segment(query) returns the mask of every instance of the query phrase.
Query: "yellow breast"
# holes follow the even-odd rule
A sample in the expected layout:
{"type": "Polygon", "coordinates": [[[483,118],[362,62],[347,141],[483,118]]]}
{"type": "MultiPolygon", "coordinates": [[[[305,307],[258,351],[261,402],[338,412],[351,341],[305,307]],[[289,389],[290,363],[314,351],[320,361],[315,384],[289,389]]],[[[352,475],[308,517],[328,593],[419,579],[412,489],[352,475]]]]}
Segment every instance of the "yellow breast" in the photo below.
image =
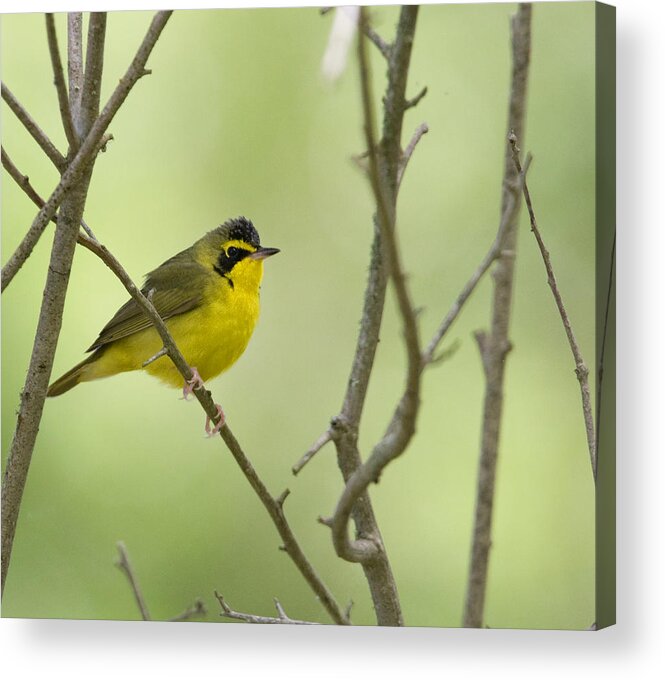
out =
{"type": "MultiPolygon", "coordinates": [[[[259,273],[252,285],[231,285],[228,280],[221,277],[212,278],[205,290],[201,304],[193,310],[166,320],[168,329],[189,365],[196,368],[204,382],[215,377],[232,366],[246,349],[259,316],[259,273]]],[[[87,379],[95,379],[126,371],[139,370],[147,359],[159,352],[162,346],[161,339],[154,328],[149,328],[112,343],[91,366],[87,379]]],[[[144,370],[172,387],[183,387],[183,378],[168,357],[164,356],[148,365],[144,370]]]]}

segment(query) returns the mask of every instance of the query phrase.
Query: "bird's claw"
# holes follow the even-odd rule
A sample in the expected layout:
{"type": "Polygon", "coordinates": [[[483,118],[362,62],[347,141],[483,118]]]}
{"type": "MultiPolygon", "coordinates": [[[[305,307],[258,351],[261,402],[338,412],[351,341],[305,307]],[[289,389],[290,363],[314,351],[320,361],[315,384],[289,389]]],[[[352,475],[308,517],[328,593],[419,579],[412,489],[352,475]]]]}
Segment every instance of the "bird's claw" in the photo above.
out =
{"type": "Polygon", "coordinates": [[[217,410],[217,414],[219,417],[219,421],[215,425],[212,419],[208,415],[206,418],[205,430],[208,437],[212,437],[219,433],[219,432],[224,425],[226,417],[222,408],[220,404],[214,404],[217,410]],[[211,427],[211,424],[215,426],[211,427]]]}
{"type": "Polygon", "coordinates": [[[204,387],[204,383],[196,367],[191,367],[192,374],[192,378],[185,381],[183,388],[183,396],[182,398],[186,401],[188,401],[188,397],[197,389],[204,387]]]}

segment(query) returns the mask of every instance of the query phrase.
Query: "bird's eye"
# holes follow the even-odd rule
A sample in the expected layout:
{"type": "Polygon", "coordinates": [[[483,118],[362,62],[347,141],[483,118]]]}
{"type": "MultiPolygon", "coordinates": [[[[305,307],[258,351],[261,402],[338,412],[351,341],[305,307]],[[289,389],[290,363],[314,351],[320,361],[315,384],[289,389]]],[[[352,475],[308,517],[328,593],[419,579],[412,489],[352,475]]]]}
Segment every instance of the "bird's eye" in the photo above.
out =
{"type": "Polygon", "coordinates": [[[235,247],[230,247],[227,251],[227,255],[230,259],[235,260],[237,259],[240,253],[239,249],[235,247]]]}

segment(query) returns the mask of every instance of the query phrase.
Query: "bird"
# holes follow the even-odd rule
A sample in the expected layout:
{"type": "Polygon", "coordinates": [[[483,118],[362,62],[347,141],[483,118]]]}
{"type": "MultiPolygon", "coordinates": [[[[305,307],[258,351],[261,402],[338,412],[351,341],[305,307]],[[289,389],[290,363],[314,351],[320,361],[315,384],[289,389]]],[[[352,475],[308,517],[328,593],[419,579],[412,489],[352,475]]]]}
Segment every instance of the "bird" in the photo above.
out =
{"type": "MultiPolygon", "coordinates": [[[[152,323],[134,299],[127,301],[104,327],[87,351],[92,353],[50,385],[47,392],[48,397],[60,396],[80,383],[142,369],[172,387],[182,387],[185,399],[197,388],[231,367],[244,352],[253,333],[259,314],[259,291],[263,275],[263,260],[281,251],[276,248],[261,247],[259,234],[251,221],[243,216],[228,220],[147,274],[142,293],[150,298],[192,371],[194,377],[186,382],[168,356],[161,356],[151,361],[161,350],[163,343],[152,323]]],[[[206,420],[206,432],[216,435],[226,418],[220,406],[216,405],[220,419],[213,429],[209,429],[210,419],[206,420]]]]}

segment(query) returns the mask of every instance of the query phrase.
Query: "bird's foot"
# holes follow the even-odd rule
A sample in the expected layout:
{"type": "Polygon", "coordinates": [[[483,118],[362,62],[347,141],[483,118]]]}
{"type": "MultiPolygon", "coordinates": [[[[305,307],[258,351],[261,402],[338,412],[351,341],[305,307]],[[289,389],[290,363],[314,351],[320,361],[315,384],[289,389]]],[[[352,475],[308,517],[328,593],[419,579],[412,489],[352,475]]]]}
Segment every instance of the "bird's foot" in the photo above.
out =
{"type": "Polygon", "coordinates": [[[208,436],[209,437],[216,436],[224,425],[226,418],[224,412],[220,404],[215,404],[217,411],[217,415],[219,416],[219,420],[216,425],[208,415],[206,418],[205,430],[208,436]],[[214,425],[212,428],[211,425],[214,425]]]}
{"type": "Polygon", "coordinates": [[[191,379],[185,381],[183,388],[183,396],[182,398],[186,401],[188,401],[188,397],[197,389],[204,387],[204,383],[196,367],[190,367],[193,375],[191,379]]]}

